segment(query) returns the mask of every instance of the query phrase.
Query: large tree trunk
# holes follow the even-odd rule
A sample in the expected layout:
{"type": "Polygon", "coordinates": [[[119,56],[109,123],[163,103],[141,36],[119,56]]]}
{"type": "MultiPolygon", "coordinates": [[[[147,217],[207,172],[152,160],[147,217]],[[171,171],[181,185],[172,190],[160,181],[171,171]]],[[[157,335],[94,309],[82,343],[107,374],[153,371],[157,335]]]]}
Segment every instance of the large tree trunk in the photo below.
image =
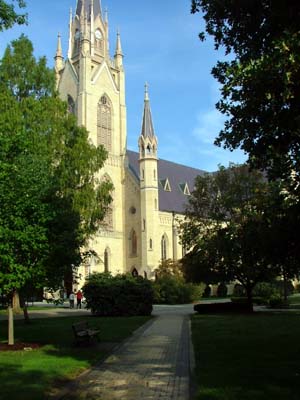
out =
{"type": "Polygon", "coordinates": [[[13,293],[12,298],[12,306],[14,314],[21,314],[22,312],[22,310],[20,304],[20,299],[19,294],[16,289],[13,293]]]}
{"type": "Polygon", "coordinates": [[[283,293],[284,301],[287,305],[288,299],[288,281],[287,276],[284,270],[283,273],[283,293]]]}
{"type": "Polygon", "coordinates": [[[247,301],[249,312],[253,312],[253,297],[252,293],[253,289],[253,286],[249,284],[248,284],[245,286],[247,298],[247,301]]]}
{"type": "Polygon", "coordinates": [[[19,297],[20,301],[20,307],[22,308],[24,317],[25,323],[30,323],[30,321],[28,311],[27,305],[24,297],[22,296],[19,297]]]}
{"type": "Polygon", "coordinates": [[[13,314],[13,310],[11,306],[12,305],[9,305],[8,310],[8,345],[14,345],[14,323],[13,314]]]}

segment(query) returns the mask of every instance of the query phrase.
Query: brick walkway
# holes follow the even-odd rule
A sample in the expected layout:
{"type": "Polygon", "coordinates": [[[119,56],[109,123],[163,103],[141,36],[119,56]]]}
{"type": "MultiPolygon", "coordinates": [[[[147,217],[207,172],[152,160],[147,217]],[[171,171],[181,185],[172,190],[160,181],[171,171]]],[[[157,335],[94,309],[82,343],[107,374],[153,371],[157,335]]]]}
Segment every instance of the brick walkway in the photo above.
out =
{"type": "Polygon", "coordinates": [[[67,393],[58,398],[64,400],[165,400],[189,400],[190,335],[189,330],[189,317],[185,314],[166,313],[158,316],[135,334],[102,363],[83,375],[71,385],[68,386],[67,393]]]}

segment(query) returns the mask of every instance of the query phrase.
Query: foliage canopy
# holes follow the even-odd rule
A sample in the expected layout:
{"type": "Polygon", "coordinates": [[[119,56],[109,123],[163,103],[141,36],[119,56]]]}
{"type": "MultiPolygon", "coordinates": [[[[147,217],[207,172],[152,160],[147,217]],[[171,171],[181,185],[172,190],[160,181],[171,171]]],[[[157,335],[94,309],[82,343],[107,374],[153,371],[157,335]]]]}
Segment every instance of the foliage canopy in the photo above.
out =
{"type": "MultiPolygon", "coordinates": [[[[15,5],[4,0],[0,0],[0,32],[7,29],[11,28],[14,24],[19,24],[19,25],[23,24],[27,22],[27,16],[28,15],[19,13],[19,9],[17,11],[15,5]]],[[[20,9],[24,8],[26,4],[24,0],[13,0],[11,1],[15,1],[20,9]]]]}
{"type": "MultiPolygon", "coordinates": [[[[294,189],[299,190],[300,174],[300,161],[299,157],[300,145],[300,110],[299,106],[300,76],[300,2],[292,0],[281,1],[259,0],[242,1],[236,0],[192,0],[192,12],[202,11],[206,25],[206,33],[213,37],[216,49],[223,46],[227,53],[232,55],[229,61],[219,61],[211,72],[221,85],[221,98],[216,107],[227,116],[227,120],[215,143],[230,149],[242,148],[249,156],[250,165],[256,168],[266,170],[272,179],[282,178],[294,189]]],[[[206,35],[203,31],[199,36],[203,41],[206,35]]]]}
{"type": "Polygon", "coordinates": [[[54,88],[55,80],[53,71],[47,68],[45,59],[35,60],[31,43],[26,37],[22,36],[8,47],[0,64],[0,257],[0,287],[6,292],[24,288],[28,285],[37,286],[58,287],[66,277],[72,278],[72,270],[82,262],[82,248],[86,245],[89,238],[97,229],[99,223],[103,218],[110,199],[111,184],[104,182],[100,183],[97,177],[106,157],[106,152],[101,146],[97,148],[90,143],[87,131],[82,127],[78,127],[75,118],[67,112],[67,105],[58,98],[54,88]]]}

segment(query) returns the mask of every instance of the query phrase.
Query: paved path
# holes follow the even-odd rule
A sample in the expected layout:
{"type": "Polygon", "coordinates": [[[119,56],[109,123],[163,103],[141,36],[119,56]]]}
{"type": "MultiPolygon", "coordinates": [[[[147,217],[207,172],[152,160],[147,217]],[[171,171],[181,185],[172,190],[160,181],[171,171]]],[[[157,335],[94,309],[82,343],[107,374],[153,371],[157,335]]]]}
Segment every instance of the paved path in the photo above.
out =
{"type": "Polygon", "coordinates": [[[189,377],[191,356],[189,322],[189,314],[193,312],[192,306],[174,306],[170,307],[156,306],[153,314],[157,317],[141,328],[128,340],[103,362],[83,375],[68,387],[66,393],[57,398],[65,400],[169,400],[189,400],[189,377]]]}

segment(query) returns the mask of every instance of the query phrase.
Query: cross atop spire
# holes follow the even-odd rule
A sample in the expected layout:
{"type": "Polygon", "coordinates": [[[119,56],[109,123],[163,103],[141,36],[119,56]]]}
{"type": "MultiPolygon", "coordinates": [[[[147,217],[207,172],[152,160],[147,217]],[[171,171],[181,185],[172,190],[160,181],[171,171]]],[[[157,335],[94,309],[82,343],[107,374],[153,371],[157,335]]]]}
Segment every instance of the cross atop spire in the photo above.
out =
{"type": "Polygon", "coordinates": [[[145,85],[144,110],[141,135],[145,138],[148,137],[152,138],[155,136],[150,106],[149,95],[148,90],[149,86],[147,82],[146,81],[145,85]]]}
{"type": "Polygon", "coordinates": [[[145,82],[144,88],[145,86],[145,94],[144,99],[145,101],[149,101],[149,91],[148,93],[149,86],[148,82],[145,82]]]}
{"type": "Polygon", "coordinates": [[[61,57],[61,58],[63,57],[62,50],[61,41],[61,37],[60,33],[58,33],[57,42],[56,58],[57,57],[61,57]]]}

